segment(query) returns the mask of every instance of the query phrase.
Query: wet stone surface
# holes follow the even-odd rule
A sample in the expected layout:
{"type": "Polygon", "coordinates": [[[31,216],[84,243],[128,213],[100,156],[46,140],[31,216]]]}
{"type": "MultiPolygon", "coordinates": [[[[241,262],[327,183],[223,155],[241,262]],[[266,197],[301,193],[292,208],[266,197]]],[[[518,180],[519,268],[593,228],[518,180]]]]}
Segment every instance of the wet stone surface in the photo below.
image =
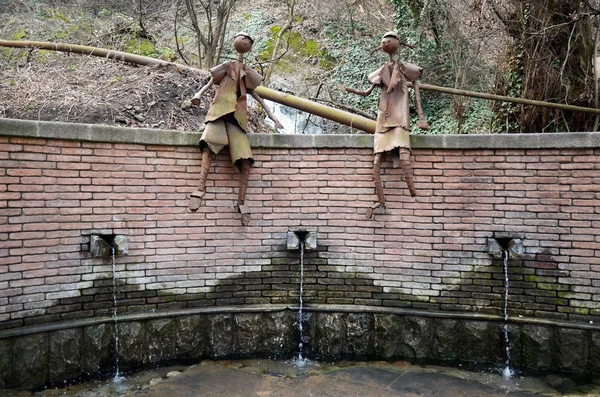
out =
{"type": "Polygon", "coordinates": [[[0,341],[0,389],[12,387],[12,340],[5,339],[0,341]]]}
{"type": "Polygon", "coordinates": [[[406,349],[402,349],[403,345],[403,342],[401,338],[401,326],[396,315],[374,315],[374,342],[375,354],[383,359],[389,359],[402,355],[410,359],[414,358],[415,355],[413,350],[407,351],[406,349]]]}
{"type": "Polygon", "coordinates": [[[261,314],[248,313],[246,314],[238,314],[234,315],[234,320],[236,328],[236,332],[235,345],[234,349],[238,355],[244,356],[262,351],[262,337],[261,314]]]}
{"type": "MultiPolygon", "coordinates": [[[[522,335],[523,333],[521,325],[513,324],[508,324],[509,346],[510,348],[511,362],[522,367],[521,369],[526,368],[523,363],[524,359],[523,350],[522,335]]],[[[497,363],[502,363],[506,358],[506,353],[505,326],[507,325],[500,322],[490,323],[493,337],[492,362],[497,363]]]]}
{"type": "MultiPolygon", "coordinates": [[[[34,388],[83,376],[115,372],[115,329],[117,329],[119,370],[124,371],[178,362],[187,363],[205,359],[265,357],[286,359],[298,355],[300,339],[297,314],[290,309],[276,312],[207,314],[123,321],[115,328],[114,322],[11,338],[0,340],[0,386],[34,388]]],[[[388,361],[403,360],[421,364],[464,365],[470,368],[486,365],[504,366],[506,358],[503,323],[499,322],[372,313],[323,312],[306,312],[302,357],[326,361],[383,359],[388,361]]],[[[575,373],[586,376],[600,373],[600,338],[595,330],[567,328],[517,323],[508,325],[510,346],[510,368],[529,372],[540,370],[550,373],[575,373]]]]}
{"type": "Polygon", "coordinates": [[[457,353],[459,360],[464,361],[485,362],[490,360],[492,345],[490,342],[492,331],[488,323],[475,321],[463,321],[459,331],[460,338],[457,345],[457,353]]]}
{"type": "Polygon", "coordinates": [[[558,350],[558,371],[569,371],[582,372],[586,370],[587,358],[586,334],[584,330],[570,329],[557,329],[558,339],[557,344],[558,350]]]}
{"type": "Polygon", "coordinates": [[[47,383],[48,359],[48,348],[47,334],[36,334],[16,339],[13,346],[13,356],[20,358],[13,361],[13,375],[14,379],[19,379],[19,384],[26,388],[34,388],[43,386],[47,383]]]}
{"type": "Polygon", "coordinates": [[[176,347],[177,356],[182,360],[199,359],[203,355],[207,348],[207,322],[205,316],[184,316],[176,319],[177,326],[176,347]]]}
{"type": "Polygon", "coordinates": [[[77,378],[80,374],[82,351],[82,329],[70,329],[68,330],[62,330],[54,332],[49,335],[50,348],[49,357],[49,382],[52,383],[77,378]]]}
{"type": "Polygon", "coordinates": [[[600,373],[600,333],[592,333],[590,337],[591,341],[590,342],[589,361],[589,365],[590,371],[596,373],[600,373]]]}
{"type": "Polygon", "coordinates": [[[332,360],[339,359],[342,355],[345,342],[345,329],[342,314],[338,313],[318,313],[312,317],[312,321],[317,323],[318,327],[314,325],[310,327],[311,333],[312,349],[321,357],[332,360]]]}
{"type": "Polygon", "coordinates": [[[359,359],[368,357],[374,354],[373,345],[373,324],[374,320],[373,315],[369,314],[353,313],[349,313],[345,319],[345,326],[347,333],[347,342],[344,348],[344,353],[345,355],[354,359],[359,359]]]}
{"type": "MultiPolygon", "coordinates": [[[[407,346],[415,359],[425,359],[430,357],[432,342],[432,323],[436,320],[429,318],[408,316],[404,317],[400,316],[394,316],[396,322],[399,322],[401,339],[404,346],[400,351],[401,354],[407,353],[407,346]]],[[[399,356],[403,357],[411,358],[411,356],[399,356]]]]}
{"type": "Polygon", "coordinates": [[[115,382],[112,378],[104,381],[90,381],[60,389],[45,390],[35,393],[12,390],[0,391],[0,397],[59,397],[178,397],[199,396],[208,397],[249,396],[272,396],[285,397],[310,396],[329,397],[370,396],[437,397],[441,396],[464,397],[492,397],[577,396],[597,396],[600,392],[600,385],[576,385],[571,379],[556,376],[543,378],[522,377],[506,380],[496,371],[472,372],[454,368],[431,366],[415,366],[403,361],[391,363],[377,362],[369,363],[343,362],[337,365],[313,361],[306,362],[301,365],[293,361],[258,360],[216,361],[205,360],[196,365],[185,367],[180,366],[160,368],[128,375],[121,382],[115,382]],[[569,386],[570,390],[557,391],[551,384],[561,388],[569,386]]]}
{"type": "Polygon", "coordinates": [[[264,320],[263,326],[264,352],[272,356],[278,356],[289,357],[297,348],[297,341],[299,340],[298,329],[296,322],[296,313],[289,311],[265,313],[263,318],[264,320]]]}
{"type": "Polygon", "coordinates": [[[432,334],[431,344],[432,358],[442,361],[454,361],[458,358],[457,349],[458,343],[461,336],[459,332],[459,320],[447,320],[443,321],[439,320],[434,320],[434,324],[431,328],[432,334]]]}
{"type": "Polygon", "coordinates": [[[176,336],[177,332],[175,319],[170,318],[147,321],[146,329],[146,336],[148,361],[151,363],[157,363],[161,361],[168,361],[174,359],[176,356],[176,336]]]}
{"type": "Polygon", "coordinates": [[[522,327],[521,337],[523,340],[523,352],[521,362],[525,367],[536,368],[543,370],[547,370],[551,369],[552,363],[552,356],[551,352],[552,340],[552,330],[545,327],[533,325],[526,325],[522,327]]]}
{"type": "Polygon", "coordinates": [[[115,351],[114,326],[111,324],[101,324],[83,328],[82,357],[82,372],[85,374],[95,374],[108,367],[114,364],[115,351]]]}
{"type": "Polygon", "coordinates": [[[146,348],[145,332],[143,323],[135,322],[127,322],[125,323],[119,323],[117,327],[117,333],[119,338],[118,349],[119,364],[125,368],[128,367],[134,367],[142,365],[147,358],[146,353],[146,348]]]}
{"type": "Polygon", "coordinates": [[[209,321],[209,344],[212,348],[212,356],[216,358],[226,357],[231,355],[234,353],[233,346],[233,336],[232,332],[233,328],[233,316],[229,314],[218,314],[210,316],[209,321]]]}

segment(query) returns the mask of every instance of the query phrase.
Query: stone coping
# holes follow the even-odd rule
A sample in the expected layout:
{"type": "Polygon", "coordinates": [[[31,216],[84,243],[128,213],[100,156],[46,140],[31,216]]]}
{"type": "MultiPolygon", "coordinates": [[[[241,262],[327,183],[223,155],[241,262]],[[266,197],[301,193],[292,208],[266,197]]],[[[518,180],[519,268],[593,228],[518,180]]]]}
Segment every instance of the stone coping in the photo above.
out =
{"type": "MultiPolygon", "coordinates": [[[[350,305],[317,305],[302,308],[306,312],[351,313],[391,314],[406,316],[469,320],[476,321],[504,321],[503,316],[472,313],[430,311],[389,307],[350,305]]],[[[269,313],[287,310],[298,311],[300,307],[285,305],[248,305],[244,306],[222,306],[167,310],[155,312],[146,312],[130,313],[117,316],[118,322],[126,322],[195,315],[249,313],[269,313]]],[[[104,316],[51,323],[13,328],[0,331],[0,340],[15,337],[53,331],[110,323],[114,323],[115,319],[109,316],[104,316]]],[[[511,317],[508,323],[540,325],[585,330],[600,331],[600,326],[591,324],[525,317],[511,317]]]]}
{"type": "MultiPolygon", "coordinates": [[[[0,136],[8,136],[118,143],[178,146],[197,146],[201,133],[138,128],[129,128],[101,125],[10,119],[0,117],[0,136]]],[[[600,148],[600,133],[590,132],[575,132],[569,133],[494,134],[490,135],[481,134],[469,135],[411,135],[411,146],[417,149],[558,149],[581,148],[600,148]]],[[[270,134],[248,134],[251,146],[257,148],[291,148],[295,149],[316,148],[373,148],[373,137],[367,134],[309,135],[270,134]]]]}

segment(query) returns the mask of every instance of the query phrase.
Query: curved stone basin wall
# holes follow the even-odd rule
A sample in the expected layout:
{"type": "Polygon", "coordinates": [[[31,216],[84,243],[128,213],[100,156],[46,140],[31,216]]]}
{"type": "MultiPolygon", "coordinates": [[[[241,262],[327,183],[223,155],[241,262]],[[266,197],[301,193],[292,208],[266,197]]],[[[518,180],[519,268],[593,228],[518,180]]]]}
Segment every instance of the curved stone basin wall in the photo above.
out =
{"type": "Polygon", "coordinates": [[[287,231],[307,229],[318,235],[318,249],[305,253],[305,301],[306,305],[351,305],[448,313],[453,316],[484,314],[499,320],[504,300],[504,276],[502,260],[488,254],[488,241],[504,238],[521,238],[524,246],[523,258],[509,261],[511,317],[583,324],[593,328],[600,312],[600,172],[600,135],[591,133],[475,136],[412,136],[415,182],[419,196],[411,199],[389,157],[382,168],[387,204],[386,212],[367,222],[364,211],[376,200],[371,179],[372,137],[364,135],[289,136],[281,135],[249,135],[256,161],[251,173],[247,201],[253,213],[249,227],[242,227],[234,207],[238,183],[226,151],[219,154],[209,175],[205,205],[197,213],[190,213],[186,196],[196,188],[200,163],[197,134],[165,131],[0,119],[0,329],[10,332],[31,326],[110,316],[113,310],[113,270],[110,258],[93,258],[89,252],[91,234],[124,235],[130,240],[129,254],[116,258],[116,290],[119,316],[208,307],[298,304],[299,253],[285,249],[287,231]]]}
{"type": "MultiPolygon", "coordinates": [[[[497,365],[506,359],[502,323],[479,316],[449,316],[445,313],[425,313],[412,310],[330,306],[308,309],[307,324],[309,340],[305,353],[308,357],[326,360],[361,360],[378,359],[447,364],[497,365]]],[[[290,308],[271,307],[229,307],[161,312],[157,314],[124,315],[118,324],[120,371],[163,364],[173,361],[249,357],[291,358],[298,353],[297,311],[290,308]]],[[[0,388],[22,387],[35,388],[50,384],[58,384],[91,375],[115,373],[115,324],[111,318],[99,318],[91,320],[68,321],[58,324],[23,328],[0,332],[0,388]]],[[[600,373],[600,331],[592,326],[518,321],[510,325],[513,368],[583,374],[600,373]]]]}

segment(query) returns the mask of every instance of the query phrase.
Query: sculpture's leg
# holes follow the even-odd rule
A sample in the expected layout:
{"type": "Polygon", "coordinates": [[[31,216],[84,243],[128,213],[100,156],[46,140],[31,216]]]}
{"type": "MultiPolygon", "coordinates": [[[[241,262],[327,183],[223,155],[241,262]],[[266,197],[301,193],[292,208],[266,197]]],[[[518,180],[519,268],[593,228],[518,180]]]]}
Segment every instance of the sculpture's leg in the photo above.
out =
{"type": "Polygon", "coordinates": [[[202,162],[201,166],[199,186],[198,190],[197,190],[190,194],[190,202],[189,206],[190,210],[195,211],[201,206],[202,199],[205,194],[205,188],[208,172],[214,155],[207,145],[203,150],[202,155],[202,162]]]}
{"type": "Polygon", "coordinates": [[[410,156],[411,158],[411,153],[409,149],[404,148],[400,148],[399,153],[401,167],[411,196],[415,197],[417,194],[414,185],[414,180],[410,156]]]}
{"type": "Polygon", "coordinates": [[[375,185],[376,193],[378,197],[378,203],[377,203],[367,210],[367,219],[371,219],[373,215],[373,212],[376,208],[385,206],[385,199],[382,185],[381,180],[381,165],[383,158],[384,153],[376,153],[374,158],[373,175],[373,180],[375,185]]]}
{"type": "Polygon", "coordinates": [[[242,216],[241,222],[243,226],[248,225],[250,220],[250,212],[248,208],[245,204],[245,200],[248,181],[250,166],[250,160],[246,159],[241,160],[240,169],[241,173],[239,189],[238,194],[238,209],[242,216]]]}

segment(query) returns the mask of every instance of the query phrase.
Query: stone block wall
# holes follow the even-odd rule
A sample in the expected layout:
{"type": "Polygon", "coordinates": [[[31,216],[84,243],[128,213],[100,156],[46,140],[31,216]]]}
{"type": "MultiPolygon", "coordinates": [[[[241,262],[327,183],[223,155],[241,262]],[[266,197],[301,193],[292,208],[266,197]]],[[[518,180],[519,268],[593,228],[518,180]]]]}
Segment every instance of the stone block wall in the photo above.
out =
{"type": "MultiPolygon", "coordinates": [[[[143,318],[126,314],[116,326],[113,321],[77,320],[61,323],[61,327],[36,326],[29,329],[30,333],[0,331],[0,388],[36,388],[59,385],[92,377],[115,374],[117,357],[120,373],[146,367],[151,367],[176,361],[196,363],[203,359],[224,359],[244,357],[259,357],[275,359],[288,359],[297,356],[299,335],[296,312],[285,308],[266,311],[244,311],[241,307],[233,311],[200,308],[161,316],[157,314],[143,318]],[[118,349],[115,339],[118,335],[118,349]]],[[[464,365],[477,368],[502,368],[506,359],[503,323],[482,319],[418,316],[396,309],[370,311],[354,305],[361,311],[329,309],[325,311],[309,309],[305,316],[306,342],[303,347],[303,356],[330,362],[340,360],[407,360],[414,363],[432,363],[448,365],[464,365]]],[[[564,374],[595,375],[600,374],[600,331],[589,326],[569,328],[559,324],[528,323],[516,322],[509,326],[511,345],[511,367],[520,371],[560,372],[564,374]]]]}
{"type": "Polygon", "coordinates": [[[249,226],[243,227],[234,207],[239,180],[225,151],[218,155],[209,174],[204,206],[196,213],[189,212],[186,195],[196,188],[200,166],[197,134],[69,124],[0,120],[0,329],[113,314],[113,267],[111,258],[92,258],[88,248],[91,234],[124,235],[129,239],[129,254],[115,257],[118,313],[147,312],[190,307],[298,303],[299,254],[286,249],[287,231],[305,229],[318,233],[318,248],[305,254],[305,303],[400,307],[421,310],[501,315],[504,295],[503,261],[487,253],[487,242],[496,238],[522,238],[525,256],[509,261],[511,315],[573,321],[598,321],[600,311],[600,141],[595,134],[534,134],[522,136],[413,136],[413,163],[418,197],[410,198],[400,172],[387,157],[382,169],[387,205],[386,212],[366,221],[365,211],[376,199],[371,179],[372,141],[369,136],[250,136],[256,162],[251,171],[247,200],[253,215],[249,226]]]}

